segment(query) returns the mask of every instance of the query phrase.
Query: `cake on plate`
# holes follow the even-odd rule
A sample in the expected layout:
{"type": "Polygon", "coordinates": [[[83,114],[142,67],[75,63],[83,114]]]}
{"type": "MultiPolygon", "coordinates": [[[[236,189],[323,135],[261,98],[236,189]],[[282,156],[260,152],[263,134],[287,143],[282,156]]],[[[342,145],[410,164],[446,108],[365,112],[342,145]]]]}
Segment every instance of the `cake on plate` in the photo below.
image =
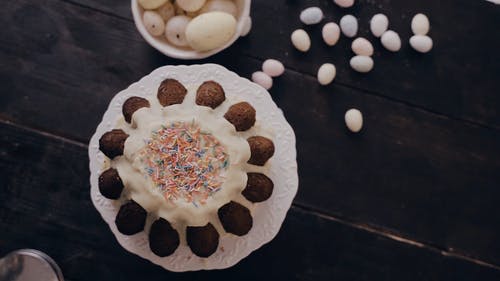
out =
{"type": "Polygon", "coordinates": [[[180,245],[185,243],[195,255],[206,259],[217,251],[220,238],[225,235],[245,236],[253,227],[252,211],[262,202],[270,198],[274,187],[273,182],[266,174],[266,164],[273,155],[275,148],[271,135],[254,128],[257,111],[248,101],[229,103],[223,88],[217,81],[206,81],[197,85],[185,85],[172,78],[166,78],[159,84],[156,96],[149,98],[136,96],[128,97],[122,105],[122,116],[112,130],[107,131],[99,138],[99,149],[105,156],[105,163],[98,179],[99,193],[120,205],[115,221],[118,231],[125,235],[134,235],[143,231],[147,233],[150,249],[156,256],[163,257],[173,255],[180,245]],[[256,173],[252,166],[262,167],[256,173]]]}

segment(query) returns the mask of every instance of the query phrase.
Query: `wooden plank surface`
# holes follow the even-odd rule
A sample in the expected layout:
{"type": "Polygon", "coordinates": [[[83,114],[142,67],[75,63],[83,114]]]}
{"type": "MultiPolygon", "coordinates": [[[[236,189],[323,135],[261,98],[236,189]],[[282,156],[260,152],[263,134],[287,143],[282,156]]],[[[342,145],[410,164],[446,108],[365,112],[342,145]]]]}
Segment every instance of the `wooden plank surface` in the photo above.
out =
{"type": "Polygon", "coordinates": [[[255,280],[272,278],[302,280],[463,280],[498,280],[500,264],[499,220],[500,146],[498,80],[500,69],[500,38],[493,35],[500,24],[500,8],[484,1],[380,1],[360,0],[353,9],[344,10],[334,7],[331,1],[253,1],[254,28],[249,37],[241,39],[231,48],[209,59],[190,62],[168,59],[151,48],[141,38],[131,21],[128,1],[63,0],[33,1],[21,0],[7,4],[0,12],[0,23],[5,27],[0,34],[0,81],[4,87],[0,95],[0,193],[0,255],[19,247],[34,247],[52,254],[72,280],[200,279],[211,278],[255,280]],[[285,61],[287,70],[270,92],[296,131],[300,182],[299,192],[282,230],[275,240],[234,268],[224,271],[177,274],[168,273],[122,250],[91,204],[88,192],[88,163],[85,146],[113,95],[160,65],[216,62],[248,78],[268,56],[285,61]],[[320,26],[309,28],[313,39],[313,48],[307,55],[298,54],[289,43],[289,33],[301,25],[298,20],[299,11],[310,5],[321,5],[328,20],[338,21],[343,12],[352,12],[360,18],[361,34],[370,39],[367,20],[377,12],[384,12],[405,41],[409,38],[409,23],[414,12],[425,12],[430,16],[435,49],[428,55],[418,55],[405,43],[400,53],[390,55],[375,41],[375,71],[366,75],[355,74],[348,66],[350,40],[342,38],[338,46],[327,48],[320,40],[320,26]],[[343,122],[343,114],[349,107],[358,107],[364,114],[365,128],[358,136],[348,132],[343,122]],[[317,67],[326,60],[337,64],[338,76],[334,85],[320,87],[314,77],[317,67]],[[34,127],[35,132],[18,127],[34,127]]]}
{"type": "Polygon", "coordinates": [[[0,122],[0,176],[2,180],[0,202],[0,256],[19,247],[31,247],[39,249],[50,255],[58,262],[67,278],[73,280],[215,280],[384,280],[476,280],[498,280],[500,276],[499,270],[450,256],[445,256],[436,250],[400,242],[344,224],[331,218],[294,207],[290,211],[284,224],[276,239],[251,255],[236,266],[224,271],[180,273],[171,273],[122,249],[92,205],[89,194],[87,158],[87,146],[0,122]]]}
{"type": "MultiPolygon", "coordinates": [[[[288,69],[284,76],[277,79],[271,93],[296,131],[301,185],[295,202],[300,205],[351,221],[429,244],[444,250],[458,253],[500,265],[500,243],[496,240],[500,210],[497,204],[500,162],[499,130],[464,122],[376,95],[369,94],[338,83],[328,87],[320,87],[313,77],[288,69]],[[365,129],[359,136],[347,132],[343,123],[343,114],[349,107],[358,107],[365,113],[365,129]]],[[[50,5],[29,1],[16,1],[0,11],[0,23],[15,23],[3,31],[11,41],[0,43],[0,79],[7,90],[0,97],[0,116],[4,119],[86,143],[89,139],[113,95],[158,66],[180,62],[163,57],[144,43],[131,22],[83,7],[60,1],[49,1],[50,5]],[[118,27],[107,29],[102,26],[118,27]]],[[[219,62],[245,77],[260,67],[261,61],[239,54],[241,48],[237,46],[207,61],[219,62]]]]}
{"type": "MultiPolygon", "coordinates": [[[[496,36],[500,22],[500,7],[486,1],[452,0],[432,0],[410,1],[387,0],[383,1],[358,0],[352,8],[342,9],[338,7],[330,0],[290,1],[286,0],[266,1],[252,1],[253,28],[249,36],[239,40],[234,48],[247,55],[261,59],[277,58],[283,61],[287,67],[315,76],[320,65],[326,62],[334,63],[337,67],[337,82],[378,95],[404,102],[456,118],[478,123],[489,127],[500,128],[500,118],[496,109],[500,107],[500,101],[497,78],[500,71],[500,37],[496,36]],[[348,13],[355,15],[359,21],[359,35],[368,38],[375,46],[375,69],[367,75],[354,72],[349,66],[349,60],[353,55],[350,49],[352,39],[342,36],[337,45],[332,48],[323,43],[321,37],[321,28],[324,23],[330,21],[338,22],[343,15],[348,13]],[[369,33],[369,21],[373,15],[379,13],[385,13],[390,21],[390,28],[399,33],[403,43],[401,52],[392,53],[384,49],[379,40],[369,33]],[[429,16],[431,24],[430,35],[434,42],[434,48],[430,53],[422,55],[414,51],[409,45],[408,41],[412,34],[410,27],[411,18],[419,11],[429,16]],[[311,50],[306,55],[294,49],[290,42],[290,35],[296,28],[303,28],[309,32],[312,40],[311,50]],[[312,6],[320,6],[324,12],[326,18],[320,24],[313,26],[304,26],[299,19],[300,10],[312,6]]],[[[70,0],[75,2],[132,20],[128,1],[70,0]]]]}

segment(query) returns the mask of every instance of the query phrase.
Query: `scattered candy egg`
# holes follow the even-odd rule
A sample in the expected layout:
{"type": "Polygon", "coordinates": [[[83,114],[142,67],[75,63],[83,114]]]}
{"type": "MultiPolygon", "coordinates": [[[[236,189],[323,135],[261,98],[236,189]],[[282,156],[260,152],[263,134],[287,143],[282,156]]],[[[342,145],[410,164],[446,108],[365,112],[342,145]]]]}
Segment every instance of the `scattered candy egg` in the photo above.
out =
{"type": "Polygon", "coordinates": [[[232,38],[236,31],[236,19],[230,14],[216,11],[202,14],[199,15],[190,21],[186,28],[186,38],[189,46],[198,51],[206,51],[221,47],[225,44],[232,38]]]}
{"type": "Polygon", "coordinates": [[[421,13],[419,13],[414,16],[411,22],[411,28],[414,34],[417,35],[425,35],[428,33],[430,26],[429,20],[428,20],[427,16],[421,13]]]}
{"type": "Polygon", "coordinates": [[[353,6],[354,2],[354,0],[334,0],[334,1],[337,5],[341,7],[346,8],[353,6]]]}
{"type": "Polygon", "coordinates": [[[151,35],[156,36],[162,35],[165,29],[165,24],[161,16],[157,12],[151,11],[145,11],[143,15],[143,21],[146,29],[151,35]]]}
{"type": "Polygon", "coordinates": [[[233,1],[229,0],[210,0],[206,2],[206,3],[200,11],[200,13],[205,13],[213,11],[217,11],[229,13],[230,14],[237,18],[238,12],[237,7],[233,1]]]}
{"type": "Polygon", "coordinates": [[[167,2],[159,8],[157,10],[158,14],[162,17],[162,19],[166,22],[175,15],[175,9],[173,5],[169,2],[167,2]]]}
{"type": "Polygon", "coordinates": [[[358,28],[358,24],[357,20],[354,16],[350,15],[346,15],[341,18],[340,23],[340,27],[344,35],[351,38],[355,36],[357,34],[358,28]]]}
{"type": "Polygon", "coordinates": [[[412,48],[421,53],[425,53],[429,52],[432,48],[433,47],[433,43],[432,39],[428,36],[424,35],[415,35],[410,38],[409,42],[412,47],[412,48]]]}
{"type": "Polygon", "coordinates": [[[283,74],[285,70],[284,66],[280,61],[273,59],[268,59],[263,63],[262,68],[263,72],[270,76],[271,77],[277,77],[283,74]]]}
{"type": "Polygon", "coordinates": [[[272,87],[273,81],[271,77],[265,73],[261,71],[257,71],[252,74],[252,81],[258,84],[267,90],[268,90],[272,87]]]}
{"type": "Polygon", "coordinates": [[[340,36],[340,30],[339,26],[335,23],[333,22],[329,22],[323,26],[322,33],[323,40],[324,40],[326,44],[330,46],[334,46],[337,43],[340,36]]]}
{"type": "Polygon", "coordinates": [[[375,37],[380,37],[388,29],[389,21],[387,17],[383,14],[380,13],[373,16],[370,22],[370,29],[372,33],[375,37]]]}
{"type": "Polygon", "coordinates": [[[334,79],[336,75],[336,68],[333,64],[329,63],[324,63],[318,70],[317,76],[318,82],[322,85],[327,85],[331,83],[334,79]]]}
{"type": "Polygon", "coordinates": [[[250,31],[252,27],[252,22],[251,17],[245,17],[247,18],[243,19],[244,23],[243,22],[243,27],[241,31],[241,36],[247,36],[250,31]]]}
{"type": "Polygon", "coordinates": [[[186,16],[181,15],[179,16],[175,16],[170,19],[167,23],[165,27],[165,35],[168,41],[173,44],[177,46],[187,46],[188,44],[185,34],[186,28],[191,20],[192,19],[186,16]]]}
{"type": "Polygon", "coordinates": [[[309,35],[302,29],[297,29],[292,33],[291,38],[292,43],[299,51],[306,52],[308,51],[311,45],[311,43],[309,35]]]}
{"type": "Polygon", "coordinates": [[[358,132],[362,129],[363,124],[363,120],[362,113],[357,109],[352,108],[354,109],[349,109],[345,114],[345,121],[346,125],[350,131],[357,133],[358,132]]]}
{"type": "Polygon", "coordinates": [[[167,2],[167,0],[138,0],[138,2],[144,9],[149,10],[156,9],[158,8],[167,2]]]}
{"type": "Polygon", "coordinates": [[[364,56],[358,55],[351,58],[350,63],[351,67],[356,71],[362,73],[366,73],[372,70],[374,65],[373,59],[368,56],[364,56]]]}
{"type": "Polygon", "coordinates": [[[303,10],[300,14],[300,19],[304,24],[309,25],[316,24],[320,22],[323,18],[323,14],[322,10],[318,7],[310,7],[308,8],[303,10]]]}
{"type": "Polygon", "coordinates": [[[388,50],[394,52],[396,52],[400,50],[401,46],[401,40],[398,34],[391,30],[387,30],[381,37],[381,42],[384,47],[388,50]]]}
{"type": "Polygon", "coordinates": [[[367,56],[372,56],[374,52],[374,50],[372,44],[366,39],[362,37],[358,37],[353,41],[351,46],[352,50],[356,55],[367,56]]]}
{"type": "Polygon", "coordinates": [[[188,12],[193,12],[198,10],[202,8],[205,3],[206,0],[176,0],[175,2],[179,7],[188,12]]]}

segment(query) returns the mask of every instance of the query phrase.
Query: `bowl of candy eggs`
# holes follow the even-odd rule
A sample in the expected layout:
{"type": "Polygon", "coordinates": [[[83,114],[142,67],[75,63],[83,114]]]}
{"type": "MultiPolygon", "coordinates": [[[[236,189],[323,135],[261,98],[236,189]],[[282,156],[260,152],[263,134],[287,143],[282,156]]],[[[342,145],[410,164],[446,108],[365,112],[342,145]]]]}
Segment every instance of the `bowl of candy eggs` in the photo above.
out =
{"type": "Polygon", "coordinates": [[[143,38],[153,47],[169,57],[181,59],[202,59],[218,53],[231,45],[241,36],[245,36],[251,28],[250,9],[251,0],[131,0],[131,7],[136,26],[143,38]]]}

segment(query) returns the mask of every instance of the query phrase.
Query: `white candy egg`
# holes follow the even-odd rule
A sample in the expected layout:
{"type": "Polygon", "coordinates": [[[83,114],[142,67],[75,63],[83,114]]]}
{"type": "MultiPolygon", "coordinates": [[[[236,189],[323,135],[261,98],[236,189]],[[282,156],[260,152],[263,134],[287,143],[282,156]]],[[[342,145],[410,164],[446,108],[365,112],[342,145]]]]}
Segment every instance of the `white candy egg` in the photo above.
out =
{"type": "Polygon", "coordinates": [[[165,24],[161,16],[157,12],[151,11],[145,11],[143,15],[143,21],[146,29],[151,35],[155,36],[159,36],[164,33],[165,28],[165,24]]]}
{"type": "Polygon", "coordinates": [[[340,36],[340,30],[339,26],[335,23],[331,22],[324,25],[322,31],[322,35],[323,39],[327,45],[332,46],[333,46],[337,43],[340,36]]]}
{"type": "Polygon", "coordinates": [[[357,133],[358,132],[362,129],[363,123],[363,117],[361,112],[357,109],[352,108],[354,109],[349,109],[345,114],[345,121],[346,125],[350,131],[357,133]]]}
{"type": "Polygon", "coordinates": [[[252,81],[258,84],[267,90],[268,90],[272,87],[273,83],[273,81],[271,77],[265,73],[261,71],[257,71],[252,74],[252,81]]]}
{"type": "Polygon", "coordinates": [[[284,66],[280,61],[273,59],[268,59],[263,63],[262,68],[263,72],[272,77],[277,77],[283,74],[285,70],[284,66]]]}
{"type": "Polygon", "coordinates": [[[252,26],[252,22],[251,17],[245,17],[243,20],[243,28],[242,28],[240,36],[244,36],[248,35],[248,34],[251,30],[252,26]]]}
{"type": "Polygon", "coordinates": [[[166,3],[156,10],[165,22],[166,22],[175,15],[175,9],[173,5],[169,2],[166,2],[166,3]]]}
{"type": "Polygon", "coordinates": [[[357,19],[354,16],[350,15],[346,15],[341,18],[340,23],[340,27],[344,35],[351,38],[355,36],[357,34],[358,28],[358,23],[357,19]]]}
{"type": "Polygon", "coordinates": [[[191,20],[189,17],[181,15],[182,16],[175,16],[170,19],[167,23],[165,27],[165,35],[168,41],[173,44],[177,46],[187,46],[188,44],[185,33],[186,28],[191,20]]]}
{"type": "Polygon", "coordinates": [[[353,41],[351,46],[352,50],[356,55],[367,56],[372,56],[374,52],[374,50],[372,44],[366,39],[362,37],[358,37],[353,41]]]}
{"type": "Polygon", "coordinates": [[[317,76],[318,82],[322,85],[327,85],[331,83],[334,79],[336,75],[336,68],[333,64],[329,63],[324,63],[318,70],[317,76]]]}
{"type": "Polygon", "coordinates": [[[179,7],[188,12],[193,12],[198,10],[202,8],[205,3],[206,0],[176,0],[176,2],[175,2],[179,7]]]}
{"type": "Polygon", "coordinates": [[[370,29],[372,33],[375,37],[380,37],[388,29],[389,21],[387,17],[383,14],[380,14],[380,13],[373,16],[370,22],[370,29]]]}
{"type": "Polygon", "coordinates": [[[297,29],[292,33],[291,38],[292,43],[299,51],[306,52],[308,51],[311,45],[311,43],[309,35],[302,29],[297,29]]]}
{"type": "Polygon", "coordinates": [[[343,8],[347,8],[353,6],[354,4],[354,0],[334,0],[335,3],[339,6],[343,8]]]}
{"type": "Polygon", "coordinates": [[[186,28],[186,36],[189,46],[198,51],[206,51],[218,48],[224,46],[234,35],[236,31],[236,19],[228,13],[215,11],[201,14],[193,19],[191,21],[186,28]]]}
{"type": "Polygon", "coordinates": [[[398,34],[391,30],[387,30],[381,37],[381,42],[384,47],[388,50],[394,52],[396,52],[400,50],[401,46],[401,40],[398,34]]]}
{"type": "Polygon", "coordinates": [[[303,10],[300,14],[300,19],[304,24],[309,25],[316,24],[320,22],[323,18],[323,14],[322,10],[318,7],[310,7],[308,8],[303,10]]]}
{"type": "Polygon", "coordinates": [[[419,13],[414,16],[411,22],[411,28],[414,34],[419,35],[426,35],[428,32],[430,28],[430,24],[428,19],[426,15],[419,13]]]}
{"type": "Polygon", "coordinates": [[[371,57],[367,56],[363,56],[357,55],[359,56],[354,56],[350,61],[350,66],[356,71],[362,73],[366,73],[372,70],[374,65],[373,59],[371,57]]]}
{"type": "Polygon", "coordinates": [[[167,0],[138,0],[138,2],[144,9],[149,10],[156,9],[158,8],[167,2],[167,0]]]}
{"type": "Polygon", "coordinates": [[[238,12],[237,7],[233,1],[229,0],[210,0],[206,2],[206,3],[200,11],[200,13],[205,13],[215,11],[225,12],[230,14],[237,18],[238,14],[238,12]]]}
{"type": "Polygon", "coordinates": [[[412,47],[412,48],[421,53],[425,53],[429,52],[432,48],[433,47],[433,43],[432,39],[428,36],[424,35],[415,35],[410,38],[409,42],[412,47]]]}

